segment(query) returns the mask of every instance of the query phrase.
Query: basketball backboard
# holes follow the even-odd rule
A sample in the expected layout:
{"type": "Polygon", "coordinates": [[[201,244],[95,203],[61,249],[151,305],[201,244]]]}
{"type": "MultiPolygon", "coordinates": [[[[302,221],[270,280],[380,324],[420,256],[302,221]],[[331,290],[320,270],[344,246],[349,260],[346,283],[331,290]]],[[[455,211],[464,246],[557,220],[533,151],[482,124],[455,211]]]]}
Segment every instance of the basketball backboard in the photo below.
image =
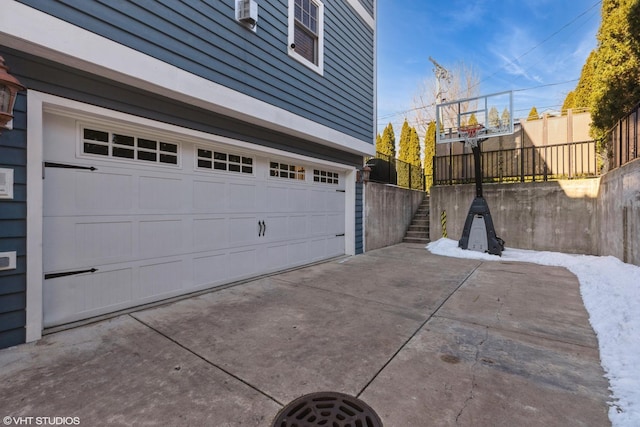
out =
{"type": "Polygon", "coordinates": [[[497,136],[513,134],[514,130],[513,103],[513,91],[506,91],[498,93],[446,102],[436,105],[437,130],[436,137],[436,142],[441,143],[461,141],[465,141],[466,137],[465,129],[472,125],[477,125],[481,130],[477,132],[483,139],[497,136]]]}

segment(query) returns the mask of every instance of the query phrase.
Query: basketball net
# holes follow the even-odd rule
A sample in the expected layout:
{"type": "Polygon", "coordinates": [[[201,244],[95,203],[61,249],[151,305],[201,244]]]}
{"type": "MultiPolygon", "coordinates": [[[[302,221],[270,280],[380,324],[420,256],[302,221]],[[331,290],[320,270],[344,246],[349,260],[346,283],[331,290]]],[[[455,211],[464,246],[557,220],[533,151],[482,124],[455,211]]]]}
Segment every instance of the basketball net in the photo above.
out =
{"type": "Polygon", "coordinates": [[[484,126],[480,124],[475,125],[461,126],[459,129],[460,136],[464,138],[465,144],[467,146],[473,148],[478,146],[478,142],[480,134],[484,126]]]}

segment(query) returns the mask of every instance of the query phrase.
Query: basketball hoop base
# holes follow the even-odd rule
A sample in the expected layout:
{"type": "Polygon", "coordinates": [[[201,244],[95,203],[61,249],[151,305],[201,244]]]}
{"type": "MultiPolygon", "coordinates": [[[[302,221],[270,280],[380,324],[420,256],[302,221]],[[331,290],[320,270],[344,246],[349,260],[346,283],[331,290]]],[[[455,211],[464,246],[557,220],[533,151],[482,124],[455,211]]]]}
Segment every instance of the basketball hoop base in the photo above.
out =
{"type": "Polygon", "coordinates": [[[481,196],[475,198],[472,203],[466,219],[461,239],[460,238],[458,247],[465,249],[501,256],[504,246],[504,241],[498,237],[496,235],[488,204],[484,198],[481,196]]]}

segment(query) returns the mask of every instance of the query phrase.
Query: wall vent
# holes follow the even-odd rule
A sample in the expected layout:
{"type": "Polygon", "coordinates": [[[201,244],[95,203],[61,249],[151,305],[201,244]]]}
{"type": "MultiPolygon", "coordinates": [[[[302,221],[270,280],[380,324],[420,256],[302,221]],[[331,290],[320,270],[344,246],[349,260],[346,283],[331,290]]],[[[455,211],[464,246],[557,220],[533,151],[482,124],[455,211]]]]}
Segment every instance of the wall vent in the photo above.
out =
{"type": "Polygon", "coordinates": [[[13,190],[14,178],[13,169],[7,168],[0,168],[0,199],[13,199],[13,190]]]}
{"type": "Polygon", "coordinates": [[[255,0],[238,0],[236,4],[236,16],[237,20],[245,24],[251,28],[255,28],[258,20],[258,6],[255,0]]]}

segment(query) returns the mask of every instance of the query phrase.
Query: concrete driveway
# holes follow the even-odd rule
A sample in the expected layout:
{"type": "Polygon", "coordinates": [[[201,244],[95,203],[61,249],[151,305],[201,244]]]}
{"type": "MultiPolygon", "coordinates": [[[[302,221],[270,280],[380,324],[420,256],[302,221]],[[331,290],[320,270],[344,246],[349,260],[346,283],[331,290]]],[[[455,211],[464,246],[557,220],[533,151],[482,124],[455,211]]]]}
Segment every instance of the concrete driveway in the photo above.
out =
{"type": "Polygon", "coordinates": [[[564,268],[509,262],[488,262],[440,257],[429,253],[422,245],[403,244],[306,267],[50,335],[37,342],[0,351],[0,416],[5,417],[47,417],[76,417],[82,426],[114,425],[211,426],[270,426],[279,409],[300,395],[320,391],[336,391],[360,398],[375,410],[386,426],[608,426],[608,383],[599,362],[597,342],[581,300],[577,278],[564,268]]]}

